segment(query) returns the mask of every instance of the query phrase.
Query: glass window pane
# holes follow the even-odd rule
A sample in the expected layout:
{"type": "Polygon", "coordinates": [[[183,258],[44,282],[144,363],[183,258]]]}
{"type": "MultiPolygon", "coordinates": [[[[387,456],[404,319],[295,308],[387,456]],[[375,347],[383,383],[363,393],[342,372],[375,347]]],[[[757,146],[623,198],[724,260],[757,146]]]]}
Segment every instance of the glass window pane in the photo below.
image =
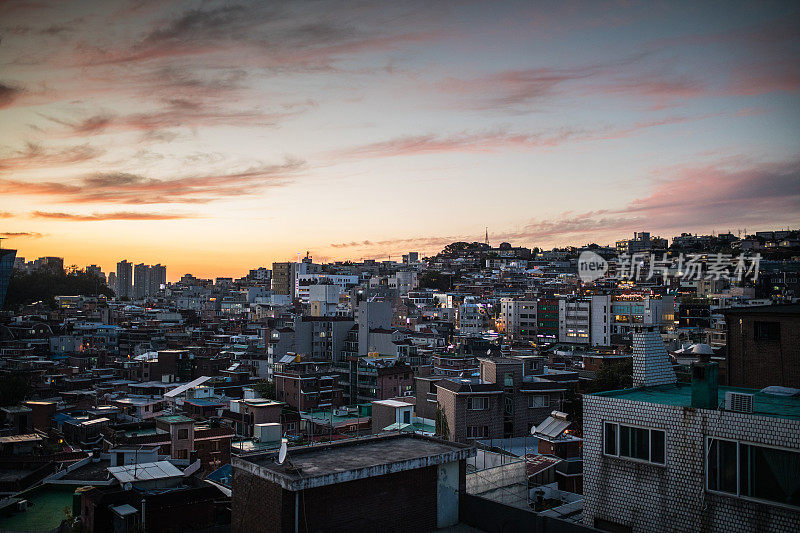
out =
{"type": "Polygon", "coordinates": [[[651,430],[651,462],[661,464],[665,464],[665,432],[658,430],[651,430]]]}
{"type": "Polygon", "coordinates": [[[625,457],[631,457],[631,446],[630,448],[631,440],[631,428],[627,426],[619,425],[619,438],[620,444],[619,451],[619,455],[625,457]]]}
{"type": "Polygon", "coordinates": [[[645,460],[649,460],[649,429],[632,428],[632,456],[638,459],[645,460]]]}
{"type": "Polygon", "coordinates": [[[606,454],[613,455],[617,455],[616,438],[616,424],[610,423],[605,423],[605,445],[604,449],[606,454]]]}
{"type": "Polygon", "coordinates": [[[714,490],[736,494],[737,490],[736,476],[737,474],[737,453],[736,455],[737,444],[734,442],[713,439],[710,444],[708,472],[709,478],[708,486],[710,490],[714,490]]]}
{"type": "Polygon", "coordinates": [[[800,453],[785,450],[756,446],[742,445],[743,451],[746,447],[749,455],[749,466],[748,495],[758,498],[791,505],[800,505],[800,453]]]}

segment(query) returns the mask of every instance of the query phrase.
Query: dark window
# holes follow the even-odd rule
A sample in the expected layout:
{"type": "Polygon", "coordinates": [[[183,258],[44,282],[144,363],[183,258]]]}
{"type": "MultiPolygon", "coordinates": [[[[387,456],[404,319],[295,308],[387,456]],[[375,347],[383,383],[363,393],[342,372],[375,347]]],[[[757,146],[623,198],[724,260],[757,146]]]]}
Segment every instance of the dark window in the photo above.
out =
{"type": "Polygon", "coordinates": [[[656,464],[665,464],[666,444],[666,433],[662,430],[638,428],[610,422],[606,422],[604,426],[603,449],[604,454],[650,462],[656,464]]]}
{"type": "Polygon", "coordinates": [[[711,490],[736,494],[737,490],[737,442],[718,440],[715,439],[711,441],[708,459],[708,488],[711,490]]]}
{"type": "Polygon", "coordinates": [[[709,438],[709,446],[707,476],[707,489],[788,505],[800,507],[800,452],[775,448],[709,438]]]}
{"type": "Polygon", "coordinates": [[[188,429],[179,429],[177,439],[182,440],[188,439],[188,429]]]}
{"type": "Polygon", "coordinates": [[[756,321],[754,324],[754,338],[758,341],[780,341],[780,323],[776,322],[762,322],[756,321]]]}
{"type": "Polygon", "coordinates": [[[663,464],[665,463],[665,434],[663,431],[655,430],[651,430],[650,434],[651,438],[651,456],[650,461],[654,463],[663,464]]]}
{"type": "Polygon", "coordinates": [[[605,423],[604,453],[608,455],[617,455],[617,425],[612,423],[605,423]]]}

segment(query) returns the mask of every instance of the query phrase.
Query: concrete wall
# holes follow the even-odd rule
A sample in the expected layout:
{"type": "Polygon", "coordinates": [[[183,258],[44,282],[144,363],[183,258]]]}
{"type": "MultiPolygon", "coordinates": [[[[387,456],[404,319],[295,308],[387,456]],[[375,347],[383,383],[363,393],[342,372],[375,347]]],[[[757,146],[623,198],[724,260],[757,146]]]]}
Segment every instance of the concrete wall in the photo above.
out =
{"type": "Polygon", "coordinates": [[[500,466],[488,468],[467,474],[466,479],[467,492],[471,494],[479,494],[502,487],[518,484],[523,484],[527,487],[527,481],[525,461],[520,460],[500,466]]]}

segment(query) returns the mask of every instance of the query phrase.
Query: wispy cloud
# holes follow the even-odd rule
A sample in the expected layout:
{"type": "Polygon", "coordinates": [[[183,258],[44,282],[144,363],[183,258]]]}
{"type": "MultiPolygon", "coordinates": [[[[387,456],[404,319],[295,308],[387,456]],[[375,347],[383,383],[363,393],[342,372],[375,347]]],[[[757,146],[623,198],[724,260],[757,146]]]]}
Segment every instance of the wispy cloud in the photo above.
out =
{"type": "Polygon", "coordinates": [[[39,238],[43,237],[43,233],[33,232],[0,232],[0,237],[7,238],[39,238]]]}
{"type": "Polygon", "coordinates": [[[0,157],[0,172],[4,172],[20,170],[29,170],[35,168],[40,168],[64,166],[89,161],[95,159],[104,153],[102,149],[86,144],[56,148],[47,148],[38,143],[28,142],[24,149],[0,157]]]}
{"type": "MultiPolygon", "coordinates": [[[[777,212],[786,220],[800,220],[800,160],[756,163],[737,156],[705,165],[674,166],[657,171],[655,184],[650,194],[620,207],[581,212],[567,211],[551,218],[530,220],[518,229],[502,231],[491,235],[493,240],[517,241],[529,246],[552,246],[614,239],[646,228],[654,232],[685,231],[692,228],[709,230],[712,226],[720,230],[756,225],[774,226],[777,212]]],[[[331,243],[330,247],[339,250],[356,250],[364,254],[395,255],[412,247],[428,252],[435,251],[452,242],[477,240],[475,235],[452,235],[448,236],[381,240],[365,240],[331,243]]]]}
{"type": "Polygon", "coordinates": [[[738,157],[709,164],[677,166],[658,171],[655,185],[650,195],[632,201],[624,207],[578,213],[566,212],[552,219],[531,221],[519,231],[503,233],[502,238],[517,238],[550,244],[614,233],[626,233],[646,227],[658,231],[716,227],[720,229],[760,224],[767,225],[776,224],[776,215],[784,220],[800,220],[800,160],[757,163],[738,157]]]}
{"type": "Polygon", "coordinates": [[[25,92],[22,89],[0,82],[0,109],[8,107],[20,96],[25,92]]]}
{"type": "Polygon", "coordinates": [[[607,140],[626,138],[640,131],[658,127],[705,119],[711,115],[701,116],[680,116],[637,122],[628,126],[589,128],[565,128],[539,133],[513,133],[504,128],[474,133],[464,132],[448,135],[430,134],[403,136],[342,150],[332,155],[343,157],[364,158],[389,157],[458,152],[463,153],[486,153],[509,149],[554,148],[568,143],[607,140]]]}
{"type": "Polygon", "coordinates": [[[150,178],[137,174],[118,172],[91,174],[74,181],[64,182],[31,182],[0,178],[0,192],[6,194],[44,196],[68,203],[149,204],[184,203],[205,203],[221,198],[251,194],[272,187],[286,186],[305,165],[303,161],[292,159],[282,164],[274,165],[262,165],[235,172],[206,173],[171,179],[150,178]]]}
{"type": "Polygon", "coordinates": [[[118,221],[122,220],[131,221],[146,221],[151,220],[155,221],[174,220],[192,218],[196,218],[196,215],[186,214],[153,213],[133,212],[94,213],[85,215],[59,212],[48,212],[36,211],[31,214],[35,218],[53,219],[71,221],[118,221]]]}
{"type": "MultiPolygon", "coordinates": [[[[288,4],[270,3],[259,3],[248,6],[236,5],[213,6],[188,9],[157,24],[132,44],[116,43],[108,48],[82,42],[77,46],[75,57],[77,63],[83,66],[143,64],[167,61],[178,58],[188,60],[202,56],[207,65],[222,66],[230,55],[240,57],[239,65],[287,71],[308,72],[330,69],[337,60],[365,52],[372,53],[405,44],[424,42],[437,38],[440,33],[419,31],[409,32],[401,24],[394,27],[384,24],[381,32],[362,29],[352,22],[352,16],[336,10],[320,10],[320,15],[314,16],[307,10],[297,10],[288,4]]],[[[363,6],[359,9],[381,13],[377,6],[363,6]]]]}

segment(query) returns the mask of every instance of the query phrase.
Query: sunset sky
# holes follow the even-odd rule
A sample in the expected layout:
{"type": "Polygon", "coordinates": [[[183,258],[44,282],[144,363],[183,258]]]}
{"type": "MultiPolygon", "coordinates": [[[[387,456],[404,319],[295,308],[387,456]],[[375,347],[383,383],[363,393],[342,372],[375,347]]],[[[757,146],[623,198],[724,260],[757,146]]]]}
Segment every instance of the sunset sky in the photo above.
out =
{"type": "Polygon", "coordinates": [[[435,252],[454,240],[481,240],[487,225],[493,245],[505,240],[528,247],[611,242],[642,230],[670,238],[684,230],[701,233],[800,226],[800,4],[796,2],[252,2],[102,2],[3,1],[0,7],[0,232],[12,237],[3,242],[29,260],[44,255],[64,256],[66,264],[100,264],[107,273],[119,259],[167,265],[170,281],[189,271],[200,276],[233,276],[310,251],[316,260],[396,257],[408,251],[435,252]]]}

